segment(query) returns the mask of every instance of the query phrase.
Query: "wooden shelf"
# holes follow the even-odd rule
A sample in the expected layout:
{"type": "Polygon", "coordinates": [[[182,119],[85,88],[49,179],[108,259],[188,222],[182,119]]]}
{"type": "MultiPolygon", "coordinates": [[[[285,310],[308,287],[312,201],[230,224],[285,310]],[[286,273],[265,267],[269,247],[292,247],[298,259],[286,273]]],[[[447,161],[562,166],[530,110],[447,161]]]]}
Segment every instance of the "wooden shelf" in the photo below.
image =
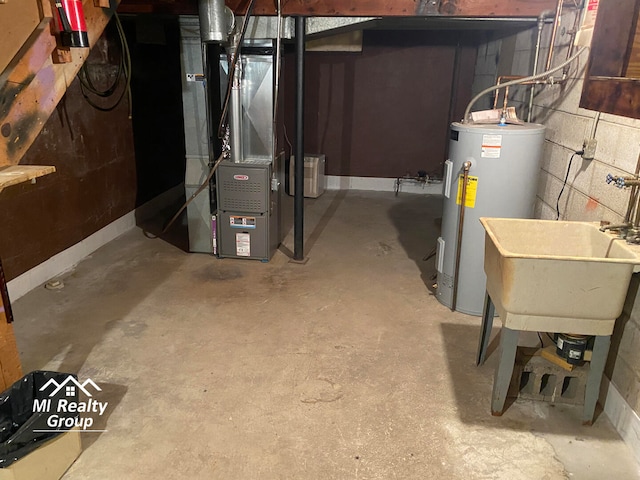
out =
{"type": "Polygon", "coordinates": [[[14,165],[16,166],[0,167],[0,192],[7,187],[29,181],[35,182],[35,179],[55,172],[56,170],[54,166],[14,165]]]}

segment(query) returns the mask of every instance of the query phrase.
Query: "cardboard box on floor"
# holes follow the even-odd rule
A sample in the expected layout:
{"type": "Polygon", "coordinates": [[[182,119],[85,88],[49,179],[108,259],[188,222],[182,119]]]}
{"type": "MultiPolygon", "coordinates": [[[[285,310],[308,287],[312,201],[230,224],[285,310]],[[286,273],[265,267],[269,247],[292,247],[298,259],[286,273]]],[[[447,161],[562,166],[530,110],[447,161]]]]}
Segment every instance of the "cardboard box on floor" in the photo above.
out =
{"type": "Polygon", "coordinates": [[[5,468],[0,469],[0,480],[59,480],[81,453],[81,444],[80,431],[74,429],[52,439],[24,457],[5,468]]]}

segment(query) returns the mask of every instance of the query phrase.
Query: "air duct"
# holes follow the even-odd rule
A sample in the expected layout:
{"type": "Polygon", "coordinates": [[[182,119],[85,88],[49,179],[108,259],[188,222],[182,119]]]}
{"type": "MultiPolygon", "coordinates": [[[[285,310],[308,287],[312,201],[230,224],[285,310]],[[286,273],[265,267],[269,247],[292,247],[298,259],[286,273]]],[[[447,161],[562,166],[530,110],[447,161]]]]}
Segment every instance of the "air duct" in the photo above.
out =
{"type": "Polygon", "coordinates": [[[201,39],[203,43],[214,42],[224,42],[227,40],[229,27],[229,18],[233,19],[233,14],[229,15],[226,10],[224,0],[199,0],[199,18],[201,39]]]}

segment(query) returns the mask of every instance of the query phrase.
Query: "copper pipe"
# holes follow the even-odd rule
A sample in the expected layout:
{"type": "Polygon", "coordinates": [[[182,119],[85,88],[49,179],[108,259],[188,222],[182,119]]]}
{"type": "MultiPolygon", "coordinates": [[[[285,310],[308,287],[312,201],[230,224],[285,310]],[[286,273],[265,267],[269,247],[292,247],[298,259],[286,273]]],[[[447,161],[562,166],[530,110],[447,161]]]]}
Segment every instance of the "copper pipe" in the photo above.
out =
{"type": "Polygon", "coordinates": [[[459,275],[461,252],[464,222],[465,207],[469,172],[471,165],[471,161],[466,161],[463,165],[463,177],[460,208],[458,227],[456,253],[456,254],[452,298],[452,303],[451,310],[455,312],[457,301],[458,286],[459,280],[459,275]]]}
{"type": "MultiPolygon", "coordinates": [[[[542,34],[546,17],[553,15],[553,11],[549,10],[545,10],[538,15],[537,28],[537,33],[535,49],[533,69],[532,70],[532,75],[536,74],[538,69],[538,65],[540,54],[542,34]]],[[[532,116],[533,104],[535,93],[535,86],[530,87],[530,95],[528,107],[527,118],[527,122],[531,122],[532,116]]]]}
{"type": "Polygon", "coordinates": [[[562,13],[563,5],[563,0],[558,0],[556,10],[550,42],[549,51],[547,57],[546,66],[545,70],[549,70],[551,67],[556,37],[560,19],[562,13]]]}
{"type": "MultiPolygon", "coordinates": [[[[582,9],[576,8],[576,14],[574,20],[574,24],[572,29],[570,32],[570,37],[569,48],[567,52],[567,59],[572,55],[574,48],[574,42],[577,35],[578,30],[580,22],[582,15],[582,10],[586,5],[586,1],[582,9]]],[[[568,66],[563,69],[563,79],[568,73],[569,67],[568,66]]]]}

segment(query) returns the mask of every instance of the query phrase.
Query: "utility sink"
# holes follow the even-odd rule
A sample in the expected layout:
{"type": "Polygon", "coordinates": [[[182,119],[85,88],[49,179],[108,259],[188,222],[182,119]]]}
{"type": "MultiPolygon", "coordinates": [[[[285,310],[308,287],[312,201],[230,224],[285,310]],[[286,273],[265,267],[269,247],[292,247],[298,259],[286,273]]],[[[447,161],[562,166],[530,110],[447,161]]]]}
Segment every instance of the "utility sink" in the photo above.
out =
{"type": "Polygon", "coordinates": [[[495,218],[484,218],[479,219],[486,231],[484,268],[487,278],[487,291],[505,327],[517,330],[541,331],[593,335],[611,335],[616,320],[621,314],[634,266],[640,263],[640,259],[624,242],[607,233],[601,232],[596,224],[580,222],[495,218]]]}

